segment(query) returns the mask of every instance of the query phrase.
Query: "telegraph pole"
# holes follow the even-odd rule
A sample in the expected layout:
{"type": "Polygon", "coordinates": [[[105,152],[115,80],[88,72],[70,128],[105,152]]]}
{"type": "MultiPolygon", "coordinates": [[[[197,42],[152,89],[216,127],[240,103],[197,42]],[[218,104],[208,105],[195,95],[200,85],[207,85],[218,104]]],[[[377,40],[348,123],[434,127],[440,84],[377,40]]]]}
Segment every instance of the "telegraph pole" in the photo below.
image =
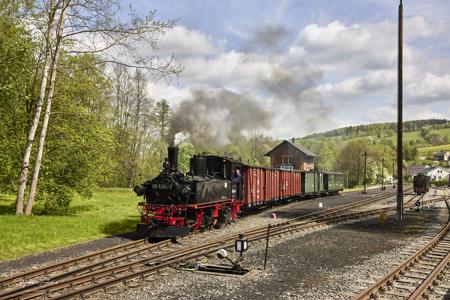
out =
{"type": "Polygon", "coordinates": [[[394,175],[395,173],[395,163],[393,160],[392,167],[392,188],[395,189],[394,175]]]}
{"type": "Polygon", "coordinates": [[[401,223],[403,219],[403,170],[402,163],[403,149],[402,145],[403,139],[403,83],[403,17],[403,7],[402,0],[400,0],[398,16],[398,103],[397,138],[397,205],[397,222],[401,223]]]}
{"type": "Polygon", "coordinates": [[[368,193],[367,192],[366,188],[367,178],[367,151],[364,151],[364,158],[365,156],[364,165],[364,190],[361,192],[364,194],[368,193]]]}
{"type": "Polygon", "coordinates": [[[381,178],[382,188],[380,189],[385,190],[384,183],[384,157],[382,157],[381,169],[382,173],[381,178]]]}

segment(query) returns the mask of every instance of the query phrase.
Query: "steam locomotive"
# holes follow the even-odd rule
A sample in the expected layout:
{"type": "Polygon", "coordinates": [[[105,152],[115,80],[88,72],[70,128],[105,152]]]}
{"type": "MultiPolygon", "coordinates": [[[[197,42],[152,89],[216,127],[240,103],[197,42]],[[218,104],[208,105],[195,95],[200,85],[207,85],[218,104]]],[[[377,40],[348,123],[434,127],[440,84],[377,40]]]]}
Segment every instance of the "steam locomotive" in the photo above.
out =
{"type": "Polygon", "coordinates": [[[171,146],[168,150],[168,156],[159,175],[134,188],[137,196],[144,196],[145,201],[138,204],[141,215],[141,223],[137,225],[137,231],[151,237],[174,237],[188,235],[190,231],[214,228],[218,228],[237,220],[239,214],[243,211],[284,201],[337,193],[343,189],[343,175],[337,172],[300,171],[250,166],[226,157],[210,155],[196,155],[190,159],[190,171],[184,174],[178,170],[178,148],[171,146]]]}
{"type": "Polygon", "coordinates": [[[413,177],[413,182],[414,192],[419,195],[427,193],[429,190],[430,183],[429,182],[429,177],[423,174],[419,173],[413,177]]]}

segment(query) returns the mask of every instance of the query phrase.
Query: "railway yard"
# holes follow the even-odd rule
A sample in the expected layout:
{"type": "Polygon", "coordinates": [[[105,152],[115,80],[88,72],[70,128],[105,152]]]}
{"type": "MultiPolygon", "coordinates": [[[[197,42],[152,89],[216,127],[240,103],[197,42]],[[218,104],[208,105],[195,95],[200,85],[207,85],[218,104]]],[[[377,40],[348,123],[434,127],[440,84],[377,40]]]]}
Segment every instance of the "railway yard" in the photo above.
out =
{"type": "Polygon", "coordinates": [[[445,268],[448,258],[450,240],[446,238],[449,214],[444,200],[448,194],[446,190],[437,190],[436,195],[430,192],[423,197],[412,195],[411,189],[405,189],[405,219],[400,227],[395,221],[395,193],[391,188],[385,191],[373,190],[368,194],[352,193],[306,200],[274,207],[251,215],[221,229],[208,231],[178,239],[176,244],[169,240],[149,243],[132,234],[99,240],[56,251],[0,264],[0,299],[16,299],[89,297],[95,299],[145,299],[149,298],[168,299],[273,299],[277,298],[296,299],[389,299],[407,299],[412,295],[417,298],[424,293],[431,298],[444,298],[450,283],[445,281],[445,268]],[[226,260],[217,259],[216,252],[222,248],[227,249],[231,258],[235,259],[239,256],[234,250],[234,243],[239,233],[245,233],[249,246],[240,264],[248,273],[234,271],[228,274],[207,271],[215,266],[226,264],[226,260]],[[271,224],[266,270],[263,269],[267,237],[267,227],[271,224]],[[421,198],[420,211],[416,211],[415,202],[421,198]],[[383,213],[387,217],[382,225],[383,213]]]}

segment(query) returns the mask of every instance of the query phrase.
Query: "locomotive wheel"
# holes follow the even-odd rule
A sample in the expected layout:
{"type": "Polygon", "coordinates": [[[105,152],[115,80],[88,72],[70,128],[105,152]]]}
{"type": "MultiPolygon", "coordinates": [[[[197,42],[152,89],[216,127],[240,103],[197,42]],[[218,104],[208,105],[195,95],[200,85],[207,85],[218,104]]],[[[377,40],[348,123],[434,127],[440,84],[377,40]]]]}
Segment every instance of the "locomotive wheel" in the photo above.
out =
{"type": "Polygon", "coordinates": [[[230,224],[231,224],[230,217],[230,213],[229,209],[225,210],[221,210],[219,211],[219,215],[217,223],[214,226],[214,228],[219,229],[230,224]]]}
{"type": "Polygon", "coordinates": [[[203,231],[207,230],[211,230],[213,226],[214,222],[214,218],[213,216],[214,210],[211,209],[206,211],[205,212],[203,216],[203,220],[202,229],[203,231]]]}

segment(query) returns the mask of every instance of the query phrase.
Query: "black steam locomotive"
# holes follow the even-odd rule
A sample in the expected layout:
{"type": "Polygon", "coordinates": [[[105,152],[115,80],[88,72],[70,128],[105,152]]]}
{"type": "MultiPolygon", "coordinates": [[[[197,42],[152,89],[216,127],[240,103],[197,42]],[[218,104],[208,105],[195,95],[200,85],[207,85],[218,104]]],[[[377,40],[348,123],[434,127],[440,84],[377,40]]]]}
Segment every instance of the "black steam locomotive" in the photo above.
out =
{"type": "Polygon", "coordinates": [[[419,173],[413,177],[413,182],[414,192],[419,195],[427,193],[429,190],[430,185],[429,180],[431,179],[427,176],[423,174],[419,173]]]}
{"type": "Polygon", "coordinates": [[[133,189],[138,196],[144,196],[145,202],[140,203],[141,211],[141,224],[138,224],[138,231],[147,231],[152,236],[162,236],[167,237],[187,235],[190,231],[204,227],[219,226],[229,221],[237,218],[240,202],[237,192],[241,183],[238,181],[234,182],[224,175],[223,158],[218,159],[211,156],[194,156],[190,161],[190,171],[183,175],[178,169],[178,147],[168,147],[168,159],[163,164],[163,168],[160,174],[156,177],[133,189]]]}

